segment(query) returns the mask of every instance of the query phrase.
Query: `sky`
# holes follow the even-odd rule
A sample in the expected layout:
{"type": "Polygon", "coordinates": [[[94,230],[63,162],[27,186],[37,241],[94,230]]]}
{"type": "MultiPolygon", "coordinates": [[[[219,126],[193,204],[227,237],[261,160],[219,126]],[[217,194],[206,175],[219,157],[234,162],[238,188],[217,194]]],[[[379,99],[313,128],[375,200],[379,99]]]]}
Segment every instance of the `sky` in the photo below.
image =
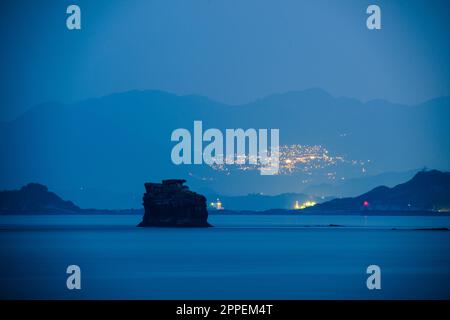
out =
{"type": "Polygon", "coordinates": [[[312,88],[321,88],[336,96],[347,96],[363,100],[382,99],[405,104],[417,104],[436,97],[450,95],[450,2],[437,0],[427,1],[407,0],[372,1],[350,0],[304,0],[280,1],[250,0],[246,1],[230,0],[155,1],[125,0],[70,1],[52,0],[31,1],[19,0],[0,3],[0,35],[2,43],[0,55],[0,122],[15,118],[34,105],[50,101],[68,103],[118,92],[133,90],[159,89],[178,94],[199,94],[227,104],[243,104],[270,94],[312,88]],[[69,31],[66,27],[66,7],[71,4],[80,5],[82,15],[82,29],[69,31]],[[366,9],[369,4],[379,4],[382,15],[382,30],[368,30],[366,26],[366,9]]]}

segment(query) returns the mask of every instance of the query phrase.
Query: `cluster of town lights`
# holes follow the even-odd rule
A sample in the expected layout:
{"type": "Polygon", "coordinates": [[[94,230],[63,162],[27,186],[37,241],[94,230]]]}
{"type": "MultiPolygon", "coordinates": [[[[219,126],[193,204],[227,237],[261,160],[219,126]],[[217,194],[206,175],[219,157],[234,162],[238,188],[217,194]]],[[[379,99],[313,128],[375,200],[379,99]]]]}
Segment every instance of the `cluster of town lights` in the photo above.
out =
{"type": "Polygon", "coordinates": [[[297,210],[301,210],[307,208],[307,207],[311,207],[316,205],[316,202],[312,201],[306,201],[300,204],[299,201],[296,201],[294,205],[294,209],[297,210]]]}

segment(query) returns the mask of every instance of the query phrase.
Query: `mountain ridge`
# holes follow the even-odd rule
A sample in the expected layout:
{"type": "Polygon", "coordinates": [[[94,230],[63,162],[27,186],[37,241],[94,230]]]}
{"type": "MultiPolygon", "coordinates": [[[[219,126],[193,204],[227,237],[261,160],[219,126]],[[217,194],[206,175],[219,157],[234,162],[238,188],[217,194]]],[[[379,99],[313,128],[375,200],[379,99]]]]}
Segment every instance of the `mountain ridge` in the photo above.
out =
{"type": "Polygon", "coordinates": [[[312,208],[306,210],[313,211],[369,211],[373,210],[384,211],[450,211],[450,172],[444,172],[437,170],[433,170],[427,171],[423,170],[414,175],[414,177],[408,181],[397,185],[393,187],[379,186],[367,192],[356,197],[348,198],[335,199],[319,204],[312,208]]]}
{"type": "Polygon", "coordinates": [[[82,210],[72,202],[61,199],[57,194],[50,192],[46,186],[36,183],[30,183],[17,190],[8,190],[0,191],[0,213],[32,213],[36,212],[47,213],[77,213],[82,210]]]}
{"type": "MultiPolygon", "coordinates": [[[[187,180],[192,189],[210,188],[219,194],[226,194],[232,191],[235,195],[253,193],[276,194],[291,192],[300,193],[307,185],[328,183],[391,171],[403,171],[426,166],[446,170],[450,170],[450,141],[450,129],[445,122],[450,116],[450,99],[437,100],[425,108],[396,108],[385,102],[368,107],[357,99],[344,100],[332,96],[321,90],[310,90],[263,99],[246,106],[230,106],[192,95],[180,96],[162,91],[134,91],[85,100],[74,104],[53,103],[34,108],[13,122],[0,125],[0,151],[2,155],[0,170],[0,188],[9,188],[32,181],[39,181],[57,191],[68,190],[66,197],[74,199],[76,190],[102,189],[106,187],[115,193],[140,193],[142,179],[159,181],[167,176],[176,176],[187,180]],[[171,132],[178,127],[192,130],[194,120],[202,120],[204,127],[222,130],[229,128],[280,128],[280,144],[287,146],[317,146],[321,155],[326,150],[331,157],[345,159],[334,164],[322,162],[313,170],[302,163],[295,172],[262,178],[256,171],[234,171],[230,176],[206,166],[175,166],[169,157],[174,143],[170,141],[171,132]]],[[[79,199],[96,207],[107,207],[109,202],[88,197],[81,194],[79,199]]],[[[136,207],[140,205],[138,197],[116,204],[114,208],[136,207]]]]}
{"type": "Polygon", "coordinates": [[[0,125],[10,123],[16,121],[31,110],[38,110],[52,106],[68,107],[80,105],[106,99],[111,99],[117,97],[122,97],[135,94],[142,95],[150,95],[157,94],[169,96],[173,96],[183,98],[193,98],[214,104],[230,107],[242,107],[251,106],[258,103],[291,96],[299,96],[312,93],[318,96],[340,100],[347,102],[352,101],[367,106],[380,103],[387,104],[398,107],[413,107],[433,104],[434,102],[445,103],[450,103],[450,96],[442,96],[431,98],[419,103],[412,104],[398,103],[383,99],[372,99],[364,102],[363,100],[348,96],[334,96],[324,89],[318,88],[309,88],[302,90],[291,90],[283,92],[270,94],[257,98],[245,103],[233,104],[228,104],[200,94],[179,94],[168,91],[155,89],[150,89],[140,90],[136,89],[107,94],[96,97],[83,99],[68,103],[57,101],[48,101],[32,106],[16,117],[10,120],[0,120],[0,125]]]}

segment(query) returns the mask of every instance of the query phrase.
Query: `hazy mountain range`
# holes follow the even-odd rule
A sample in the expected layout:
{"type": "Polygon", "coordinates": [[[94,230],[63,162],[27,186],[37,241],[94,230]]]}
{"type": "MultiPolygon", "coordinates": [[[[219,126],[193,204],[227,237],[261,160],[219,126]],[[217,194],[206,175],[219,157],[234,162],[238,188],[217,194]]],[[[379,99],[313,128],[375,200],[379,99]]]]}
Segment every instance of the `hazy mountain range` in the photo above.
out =
{"type": "MultiPolygon", "coordinates": [[[[303,214],[380,214],[428,214],[434,212],[446,214],[450,211],[450,172],[443,172],[436,170],[418,172],[413,178],[404,183],[399,184],[391,188],[384,186],[379,186],[356,197],[342,198],[322,201],[314,206],[301,210],[292,211],[292,202],[299,201],[312,200],[312,198],[301,194],[284,194],[277,196],[267,196],[258,194],[234,197],[224,197],[227,204],[226,210],[210,210],[210,213],[223,214],[250,214],[254,213],[267,214],[290,214],[294,213],[303,214]]],[[[30,183],[18,190],[0,191],[0,214],[7,214],[105,214],[143,214],[142,208],[138,210],[125,210],[117,211],[101,210],[97,208],[81,209],[70,201],[63,200],[44,185],[34,183],[30,183]]]]}
{"type": "MultiPolygon", "coordinates": [[[[200,96],[181,96],[159,91],[133,91],[88,100],[73,104],[49,103],[36,106],[13,121],[0,124],[0,151],[2,155],[0,170],[0,189],[17,188],[31,181],[39,181],[84,208],[140,208],[144,183],[169,178],[185,178],[193,190],[206,194],[232,196],[260,193],[271,195],[286,193],[310,193],[316,195],[356,195],[360,188],[352,188],[356,182],[346,185],[346,181],[359,181],[388,172],[399,173],[397,178],[386,178],[390,184],[403,182],[409,173],[424,166],[446,170],[450,170],[450,128],[447,124],[450,114],[450,98],[444,97],[415,106],[399,105],[380,100],[365,103],[351,98],[336,98],[318,89],[269,96],[249,104],[237,106],[224,105],[200,96]],[[302,156],[313,150],[312,160],[306,164],[301,164],[292,171],[275,176],[261,176],[258,171],[234,170],[230,173],[214,170],[208,166],[176,166],[171,162],[170,153],[175,143],[170,141],[171,132],[179,127],[192,130],[193,120],[202,120],[204,128],[217,128],[223,130],[227,128],[279,128],[281,145],[301,145],[302,156]],[[329,160],[316,160],[326,154],[329,160]]],[[[362,183],[365,189],[370,184],[362,183]]]]}
{"type": "Polygon", "coordinates": [[[320,202],[324,202],[331,199],[328,197],[316,197],[301,193],[282,193],[284,194],[275,195],[251,194],[239,196],[206,195],[209,202],[209,207],[211,207],[210,202],[215,202],[219,199],[223,207],[227,210],[234,210],[263,211],[273,209],[293,209],[297,201],[299,205],[307,201],[320,202]]]}

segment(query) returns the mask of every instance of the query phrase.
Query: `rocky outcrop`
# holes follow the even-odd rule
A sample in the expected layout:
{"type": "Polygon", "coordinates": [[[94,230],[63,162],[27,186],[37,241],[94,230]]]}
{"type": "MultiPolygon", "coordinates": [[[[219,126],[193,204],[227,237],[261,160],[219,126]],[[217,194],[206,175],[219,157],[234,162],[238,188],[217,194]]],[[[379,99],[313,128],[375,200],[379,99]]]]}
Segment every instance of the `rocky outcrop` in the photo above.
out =
{"type": "Polygon", "coordinates": [[[137,226],[145,227],[149,226],[172,227],[206,227],[210,226],[207,221],[208,215],[206,204],[206,198],[202,195],[190,191],[188,187],[184,185],[185,180],[163,180],[162,183],[145,183],[146,192],[143,197],[143,203],[145,211],[142,222],[137,226]]]}
{"type": "Polygon", "coordinates": [[[22,214],[31,213],[43,213],[47,214],[60,213],[77,213],[81,209],[70,201],[65,201],[53,192],[49,192],[47,187],[43,185],[35,183],[30,183],[20,189],[21,190],[0,191],[0,213],[7,214],[11,214],[18,213],[22,214]]]}

